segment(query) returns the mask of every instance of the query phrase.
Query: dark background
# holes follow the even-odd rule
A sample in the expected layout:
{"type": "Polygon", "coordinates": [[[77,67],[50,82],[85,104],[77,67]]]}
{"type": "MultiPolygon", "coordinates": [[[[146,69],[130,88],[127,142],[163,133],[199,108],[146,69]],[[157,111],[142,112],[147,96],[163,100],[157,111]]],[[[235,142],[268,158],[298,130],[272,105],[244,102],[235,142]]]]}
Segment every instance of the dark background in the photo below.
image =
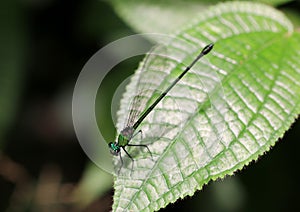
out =
{"type": "MultiPolygon", "coordinates": [[[[89,161],[79,145],[73,130],[71,115],[71,105],[72,91],[81,69],[90,57],[103,46],[116,39],[135,33],[132,29],[117,16],[109,4],[105,2],[93,0],[58,1],[54,0],[40,1],[29,0],[20,2],[1,2],[1,51],[0,90],[0,118],[5,117],[0,124],[1,135],[0,148],[0,211],[79,211],[83,210],[71,199],[72,193],[82,178],[85,169],[89,161]]],[[[300,211],[299,200],[299,148],[300,123],[298,120],[279,142],[265,155],[231,177],[211,183],[192,197],[188,197],[169,206],[162,211],[186,210],[193,211],[300,211]]],[[[114,90],[123,78],[132,74],[137,65],[140,58],[135,58],[116,67],[123,70],[121,75],[116,71],[111,72],[107,77],[104,89],[107,95],[104,100],[108,105],[103,114],[110,114],[110,100],[114,90]]],[[[109,190],[86,207],[85,211],[109,211],[112,203],[113,190],[109,190]]],[[[114,139],[115,133],[111,118],[107,115],[104,135],[109,139],[114,139]]],[[[298,3],[289,3],[281,8],[300,8],[298,3]]]]}

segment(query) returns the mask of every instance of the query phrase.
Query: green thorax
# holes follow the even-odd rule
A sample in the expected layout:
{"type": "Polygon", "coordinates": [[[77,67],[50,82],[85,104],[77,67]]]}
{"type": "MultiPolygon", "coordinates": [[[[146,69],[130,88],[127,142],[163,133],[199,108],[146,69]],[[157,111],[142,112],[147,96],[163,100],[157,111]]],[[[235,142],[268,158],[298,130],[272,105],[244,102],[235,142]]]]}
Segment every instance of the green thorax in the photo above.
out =
{"type": "Polygon", "coordinates": [[[128,127],[124,128],[121,132],[118,137],[118,144],[120,147],[125,146],[128,144],[132,137],[134,132],[134,129],[131,127],[128,127]]]}

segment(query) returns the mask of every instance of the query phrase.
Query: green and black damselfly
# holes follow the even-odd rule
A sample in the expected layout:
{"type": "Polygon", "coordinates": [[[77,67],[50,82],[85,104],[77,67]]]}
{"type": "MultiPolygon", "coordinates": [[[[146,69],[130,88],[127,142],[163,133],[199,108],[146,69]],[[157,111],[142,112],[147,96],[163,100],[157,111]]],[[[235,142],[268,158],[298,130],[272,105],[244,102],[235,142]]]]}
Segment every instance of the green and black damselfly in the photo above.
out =
{"type": "MultiPolygon", "coordinates": [[[[198,60],[211,51],[214,45],[213,43],[212,43],[203,48],[203,49],[200,53],[193,61],[174,81],[154,102],[154,103],[141,114],[140,115],[138,119],[135,123],[130,123],[122,130],[118,136],[118,138],[117,142],[111,142],[108,144],[110,149],[111,154],[115,155],[116,156],[120,156],[121,164],[120,170],[123,165],[123,161],[121,155],[121,147],[130,159],[131,159],[132,163],[134,162],[133,157],[129,154],[125,148],[126,146],[130,146],[141,147],[147,148],[147,150],[151,155],[152,158],[152,154],[147,145],[139,144],[130,144],[131,139],[137,135],[137,134],[142,132],[140,129],[138,132],[134,132],[136,131],[138,127],[147,116],[155,107],[177,83],[194,65],[198,60]]],[[[130,115],[127,119],[131,119],[130,115]]]]}

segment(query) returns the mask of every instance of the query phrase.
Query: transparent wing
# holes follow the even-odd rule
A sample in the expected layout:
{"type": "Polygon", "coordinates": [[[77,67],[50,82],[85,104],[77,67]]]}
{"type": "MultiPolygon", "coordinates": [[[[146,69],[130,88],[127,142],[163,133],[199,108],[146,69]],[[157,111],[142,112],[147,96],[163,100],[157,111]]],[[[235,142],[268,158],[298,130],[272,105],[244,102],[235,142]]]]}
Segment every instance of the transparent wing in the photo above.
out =
{"type": "MultiPolygon", "coordinates": [[[[126,110],[120,110],[123,114],[118,114],[119,120],[123,120],[123,124],[118,129],[119,131],[126,127],[132,127],[141,115],[162,93],[181,73],[187,66],[181,63],[187,54],[179,48],[169,49],[162,45],[158,46],[155,46],[145,58],[132,78],[130,84],[130,88],[127,88],[121,102],[121,107],[126,107],[126,110]],[[131,91],[127,91],[130,89],[131,87],[131,91]]],[[[167,116],[163,116],[164,111],[172,117],[174,117],[174,114],[169,114],[168,110],[176,111],[180,112],[182,109],[178,103],[178,99],[171,99],[171,97],[167,95],[162,101],[167,103],[162,103],[155,108],[155,112],[151,112],[149,115],[154,120],[158,118],[160,119],[159,124],[162,125],[161,116],[165,117],[166,125],[172,125],[172,120],[169,120],[167,116]]],[[[191,52],[192,48],[186,50],[191,52]]],[[[199,53],[198,48],[195,52],[199,53]]],[[[173,125],[180,123],[179,121],[173,125]]],[[[146,118],[146,121],[151,119],[146,118]]],[[[195,58],[191,58],[191,60],[195,58]]]]}
{"type": "MultiPolygon", "coordinates": [[[[134,75],[130,84],[131,92],[124,92],[128,97],[123,97],[121,105],[126,107],[123,117],[123,123],[122,128],[134,125],[141,115],[161,94],[184,70],[194,59],[202,49],[198,46],[190,46],[184,50],[182,47],[184,45],[179,45],[172,48],[160,45],[156,47],[147,55],[134,75]]],[[[217,73],[212,73],[209,67],[209,63],[205,58],[201,58],[193,67],[170,91],[147,117],[143,122],[143,132],[152,133],[152,136],[158,136],[155,131],[163,132],[165,128],[179,127],[183,123],[201,107],[201,104],[209,99],[214,100],[207,94],[212,92],[212,89],[219,83],[217,73]]],[[[212,101],[210,105],[214,105],[212,101]]]]}
{"type": "MultiPolygon", "coordinates": [[[[166,64],[167,60],[164,56],[161,56],[165,49],[164,47],[159,47],[155,46],[145,58],[136,72],[131,81],[131,83],[136,82],[134,87],[136,88],[132,91],[130,96],[123,96],[121,104],[124,108],[122,101],[127,98],[127,103],[129,98],[130,104],[125,105],[127,106],[123,115],[127,114],[124,122],[122,127],[134,126],[133,125],[138,119],[142,113],[153,101],[153,97],[162,94],[157,89],[165,77],[168,73],[166,72],[168,65],[166,64]]],[[[129,91],[125,93],[130,93],[129,91]]]]}

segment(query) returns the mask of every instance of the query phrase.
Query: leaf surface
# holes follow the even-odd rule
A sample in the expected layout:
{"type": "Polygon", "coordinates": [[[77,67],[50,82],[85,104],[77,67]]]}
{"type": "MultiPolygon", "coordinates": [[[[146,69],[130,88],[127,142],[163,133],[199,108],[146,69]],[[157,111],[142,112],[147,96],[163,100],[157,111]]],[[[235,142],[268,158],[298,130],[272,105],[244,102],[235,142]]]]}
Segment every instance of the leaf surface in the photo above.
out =
{"type": "MultiPolygon", "coordinates": [[[[177,33],[176,38],[166,46],[167,52],[175,56],[164,60],[159,57],[154,57],[149,60],[145,60],[133,77],[121,102],[121,107],[119,115],[119,122],[125,122],[128,112],[128,105],[138,89],[146,84],[154,84],[161,91],[172,82],[192,60],[207,43],[214,42],[215,46],[211,53],[201,60],[195,66],[154,109],[140,126],[143,132],[143,139],[134,138],[132,144],[147,143],[153,155],[153,160],[145,150],[140,151],[135,148],[126,149],[136,158],[131,172],[131,161],[124,155],[125,163],[121,175],[115,178],[114,211],[151,211],[158,210],[173,202],[188,195],[192,195],[210,181],[232,174],[260,156],[270,149],[291,125],[300,112],[300,64],[299,60],[300,52],[300,40],[299,33],[295,33],[291,24],[281,13],[270,7],[259,4],[240,2],[232,2],[215,6],[198,17],[177,33]],[[163,129],[167,129],[162,134],[156,133],[163,129]]],[[[148,104],[156,98],[150,92],[148,104]]],[[[115,158],[115,164],[120,165],[119,158],[115,158]]]]}

